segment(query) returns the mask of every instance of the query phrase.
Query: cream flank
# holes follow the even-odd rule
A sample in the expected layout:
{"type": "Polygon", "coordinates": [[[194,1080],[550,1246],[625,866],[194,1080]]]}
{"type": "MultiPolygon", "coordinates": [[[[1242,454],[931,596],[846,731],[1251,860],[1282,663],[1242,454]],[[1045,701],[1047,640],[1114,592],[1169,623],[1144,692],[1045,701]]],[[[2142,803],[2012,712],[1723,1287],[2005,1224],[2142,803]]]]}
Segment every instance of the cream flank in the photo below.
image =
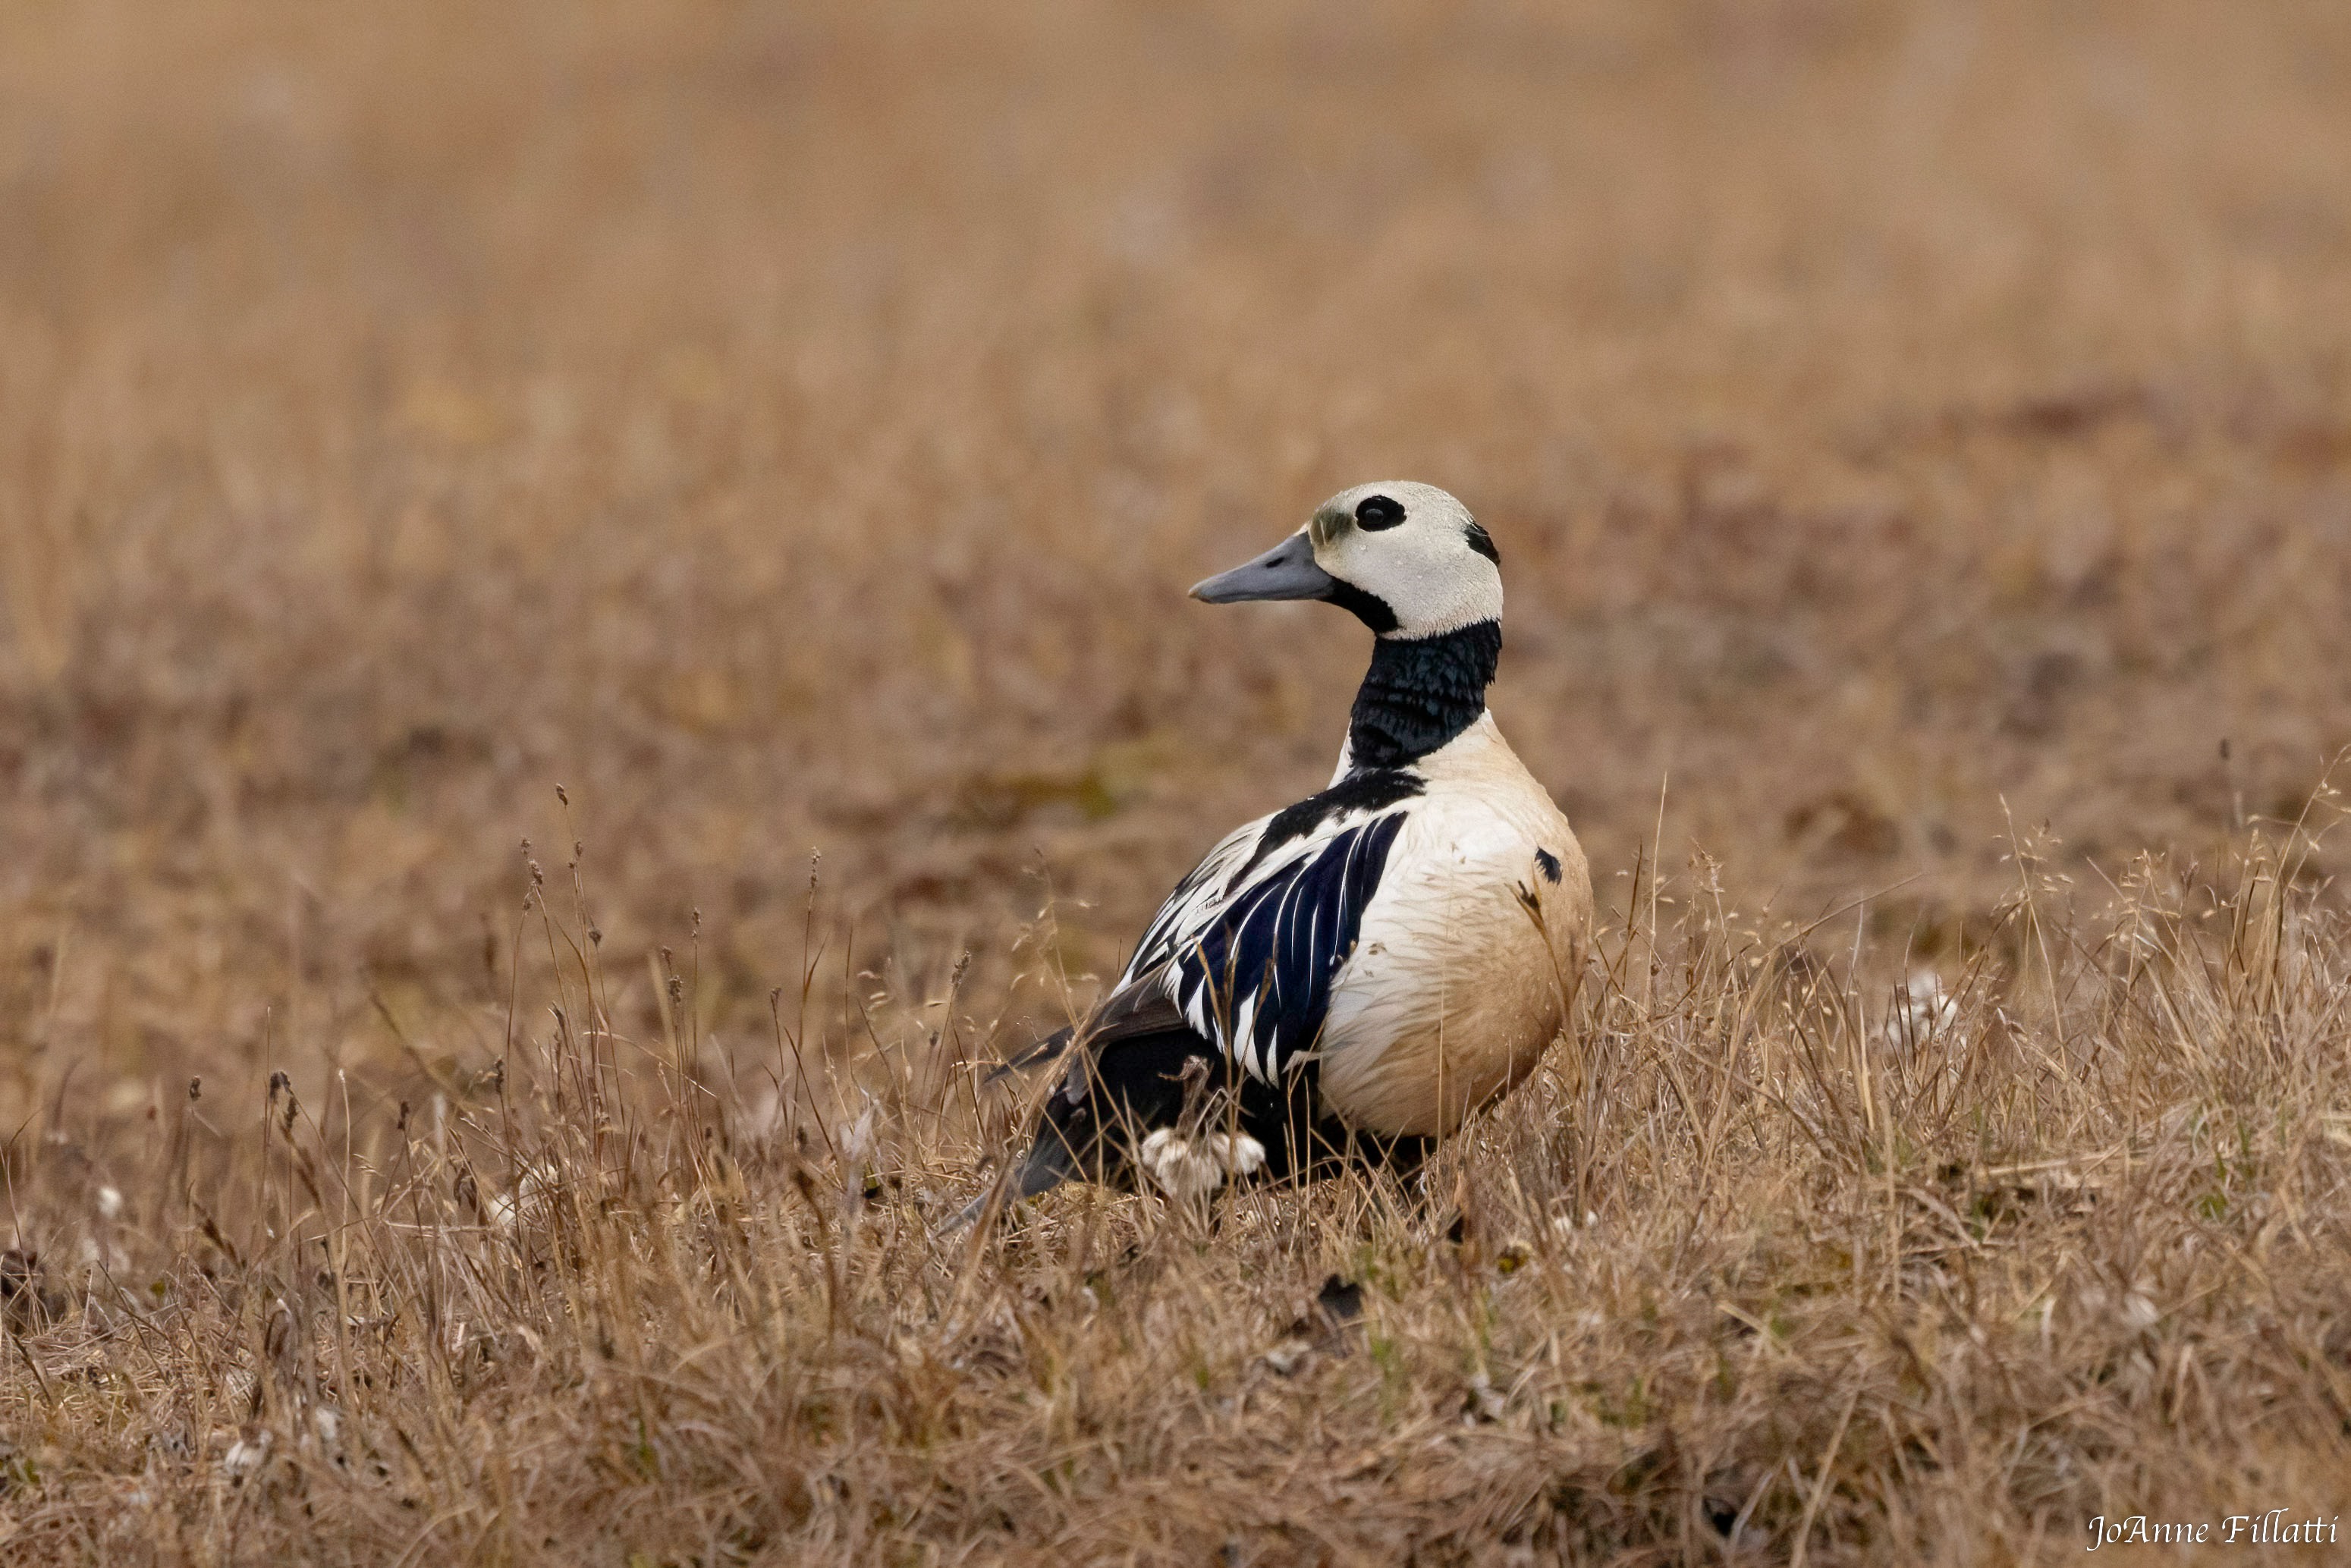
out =
{"type": "Polygon", "coordinates": [[[1354,953],[1337,976],[1318,1050],[1322,1109],[1369,1133],[1434,1135],[1451,1134],[1475,1110],[1522,1080],[1562,1028],[1585,962],[1593,902],[1584,856],[1564,816],[1505,742],[1489,713],[1416,765],[1428,789],[1412,806],[1364,917],[1354,953]],[[1540,850],[1558,865],[1556,880],[1537,859],[1540,850]]]}

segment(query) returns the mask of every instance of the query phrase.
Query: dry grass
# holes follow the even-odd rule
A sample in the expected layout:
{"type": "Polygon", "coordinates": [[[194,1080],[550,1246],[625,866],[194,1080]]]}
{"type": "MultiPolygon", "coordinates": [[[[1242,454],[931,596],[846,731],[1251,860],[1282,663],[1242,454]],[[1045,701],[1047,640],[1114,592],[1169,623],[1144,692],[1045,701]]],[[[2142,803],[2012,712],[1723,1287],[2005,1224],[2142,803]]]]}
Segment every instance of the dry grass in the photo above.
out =
{"type": "Polygon", "coordinates": [[[2078,1552],[2092,1515],[2342,1509],[2351,1377],[2343,1022],[2351,964],[2331,849],[2295,822],[2351,729],[2350,17],[2326,4],[1351,5],[471,6],[429,1],[356,14],[277,4],[0,9],[0,1160],[13,1226],[0,1419],[0,1542],[16,1561],[698,1561],[1024,1556],[1343,1561],[1500,1553],[2005,1562],[2078,1552]],[[1371,475],[1422,476],[1462,493],[1501,544],[1512,602],[1498,712],[1583,830],[1612,917],[1585,1040],[1463,1144],[1425,1197],[1358,1183],[1185,1214],[1077,1194],[980,1245],[928,1239],[1004,1129],[966,1070],[1083,1003],[1165,887],[1214,833],[1324,777],[1362,643],[1328,612],[1188,607],[1181,586],[1268,543],[1332,489],[1371,475]],[[1927,967],[1959,999],[1930,1040],[1883,1046],[1896,982],[1927,967]],[[1365,1287],[1360,1324],[1314,1306],[1331,1272],[1365,1287]],[[520,922],[526,835],[552,877],[520,922]]]}
{"type": "Polygon", "coordinates": [[[775,1052],[742,1082],[709,1077],[683,973],[657,1039],[624,1036],[576,887],[533,892],[521,988],[559,997],[548,1031],[517,1040],[487,1082],[384,1113],[337,1080],[321,1104],[275,1083],[260,1104],[189,1094],[136,1138],[89,1150],[59,1120],[19,1187],[17,1222],[68,1264],[1,1283],[11,1315],[10,1546],[26,1560],[733,1562],[846,1560],[1451,1561],[1511,1552],[1548,1559],[2003,1561],[2078,1553],[2095,1515],[2339,1514],[2350,1416],[2351,1118],[2341,1038],[2351,1000],[2351,923],[2292,891],[2294,870],[2260,853],[2220,891],[2147,862],[2094,925],[2065,922],[2066,893],[2029,849],[1949,1012],[1869,996],[1867,944],[1823,963],[1799,930],[1767,937],[1726,908],[1704,865],[1615,932],[1584,1039],[1439,1162],[1426,1197],[1360,1179],[1191,1209],[1067,1191],[1001,1232],[935,1236],[973,1188],[973,1090],[955,996],[886,987],[825,1021],[778,994],[775,1052]],[[779,1107],[773,1088],[813,1051],[830,1063],[806,1103],[779,1107]],[[1682,914],[1661,942],[1640,921],[1672,899],[1682,914]]]}

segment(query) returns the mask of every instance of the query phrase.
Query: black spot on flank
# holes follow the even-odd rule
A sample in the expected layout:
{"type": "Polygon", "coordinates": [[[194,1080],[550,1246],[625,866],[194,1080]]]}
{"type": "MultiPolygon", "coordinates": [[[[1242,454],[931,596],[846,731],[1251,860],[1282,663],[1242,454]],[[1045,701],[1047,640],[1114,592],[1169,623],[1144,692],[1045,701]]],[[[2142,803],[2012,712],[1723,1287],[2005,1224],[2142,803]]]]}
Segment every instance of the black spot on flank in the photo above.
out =
{"type": "Polygon", "coordinates": [[[1380,531],[1398,526],[1405,520],[1405,507],[1393,498],[1384,495],[1373,495],[1360,503],[1355,510],[1355,520],[1359,526],[1368,531],[1380,531]]]}
{"type": "Polygon", "coordinates": [[[1248,863],[1230,883],[1237,887],[1267,855],[1289,841],[1307,836],[1328,819],[1350,811],[1376,811],[1425,792],[1426,781],[1416,774],[1402,768],[1382,768],[1353,771],[1338,783],[1280,811],[1270,821],[1248,863]]]}
{"type": "Polygon", "coordinates": [[[1353,613],[1376,634],[1384,634],[1396,631],[1399,622],[1392,608],[1382,599],[1353,585],[1334,579],[1333,585],[1324,595],[1326,601],[1353,613]]]}
{"type": "Polygon", "coordinates": [[[1498,549],[1486,530],[1473,520],[1467,523],[1465,529],[1466,540],[1471,550],[1485,557],[1499,568],[1500,559],[1498,549]]]}
{"type": "Polygon", "coordinates": [[[1546,849],[1539,848],[1535,851],[1535,859],[1545,878],[1555,885],[1562,881],[1562,870],[1561,862],[1546,849]]]}

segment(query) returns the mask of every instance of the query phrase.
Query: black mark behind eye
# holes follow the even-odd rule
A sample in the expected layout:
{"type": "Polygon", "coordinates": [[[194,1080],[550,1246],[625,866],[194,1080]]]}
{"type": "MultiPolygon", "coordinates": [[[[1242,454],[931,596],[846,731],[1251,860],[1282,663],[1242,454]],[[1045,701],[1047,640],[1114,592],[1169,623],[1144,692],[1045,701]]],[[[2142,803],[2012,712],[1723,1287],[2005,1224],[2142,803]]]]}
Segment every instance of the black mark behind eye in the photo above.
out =
{"type": "Polygon", "coordinates": [[[1405,514],[1404,507],[1393,498],[1383,495],[1374,495],[1361,502],[1355,510],[1355,519],[1359,527],[1368,531],[1378,531],[1396,527],[1405,521],[1405,514]]]}
{"type": "Polygon", "coordinates": [[[1549,850],[1539,847],[1535,852],[1535,858],[1543,875],[1550,882],[1555,884],[1561,883],[1562,873],[1562,862],[1549,850]]]}
{"type": "Polygon", "coordinates": [[[1498,567],[1500,563],[1499,551],[1487,531],[1473,520],[1467,523],[1465,529],[1466,541],[1471,550],[1485,557],[1498,567]]]}

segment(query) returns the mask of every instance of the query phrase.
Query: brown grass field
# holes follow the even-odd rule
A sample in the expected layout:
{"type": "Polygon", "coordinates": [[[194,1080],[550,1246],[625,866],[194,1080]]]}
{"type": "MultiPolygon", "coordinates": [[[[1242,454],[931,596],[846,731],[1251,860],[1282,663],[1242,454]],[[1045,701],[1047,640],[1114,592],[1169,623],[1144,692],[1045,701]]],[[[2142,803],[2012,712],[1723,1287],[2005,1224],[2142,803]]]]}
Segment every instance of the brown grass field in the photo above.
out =
{"type": "Polygon", "coordinates": [[[2052,1563],[2078,1559],[2098,1518],[2210,1524],[2210,1544],[2096,1558],[2318,1563],[2343,1546],[2225,1544],[2227,1515],[2351,1513],[2351,932],[2327,771],[2351,728],[2351,11],[2325,0],[1669,0],[1568,4],[402,5],[20,0],[0,26],[0,1561],[14,1563],[2052,1563]],[[1410,1190],[1381,1178],[1229,1195],[1206,1209],[1071,1190],[992,1231],[934,1239],[1008,1145],[1019,1103],[976,1071],[1086,1004],[1173,881],[1220,831],[1325,779],[1366,639],[1325,608],[1193,605],[1184,587],[1272,543],[1330,491],[1383,476],[1457,490],[1501,545],[1511,607],[1496,713],[1583,835],[1604,913],[1573,1036],[1410,1190]],[[1928,972],[1958,1004],[1903,1024],[1905,976],[1928,972]]]}

